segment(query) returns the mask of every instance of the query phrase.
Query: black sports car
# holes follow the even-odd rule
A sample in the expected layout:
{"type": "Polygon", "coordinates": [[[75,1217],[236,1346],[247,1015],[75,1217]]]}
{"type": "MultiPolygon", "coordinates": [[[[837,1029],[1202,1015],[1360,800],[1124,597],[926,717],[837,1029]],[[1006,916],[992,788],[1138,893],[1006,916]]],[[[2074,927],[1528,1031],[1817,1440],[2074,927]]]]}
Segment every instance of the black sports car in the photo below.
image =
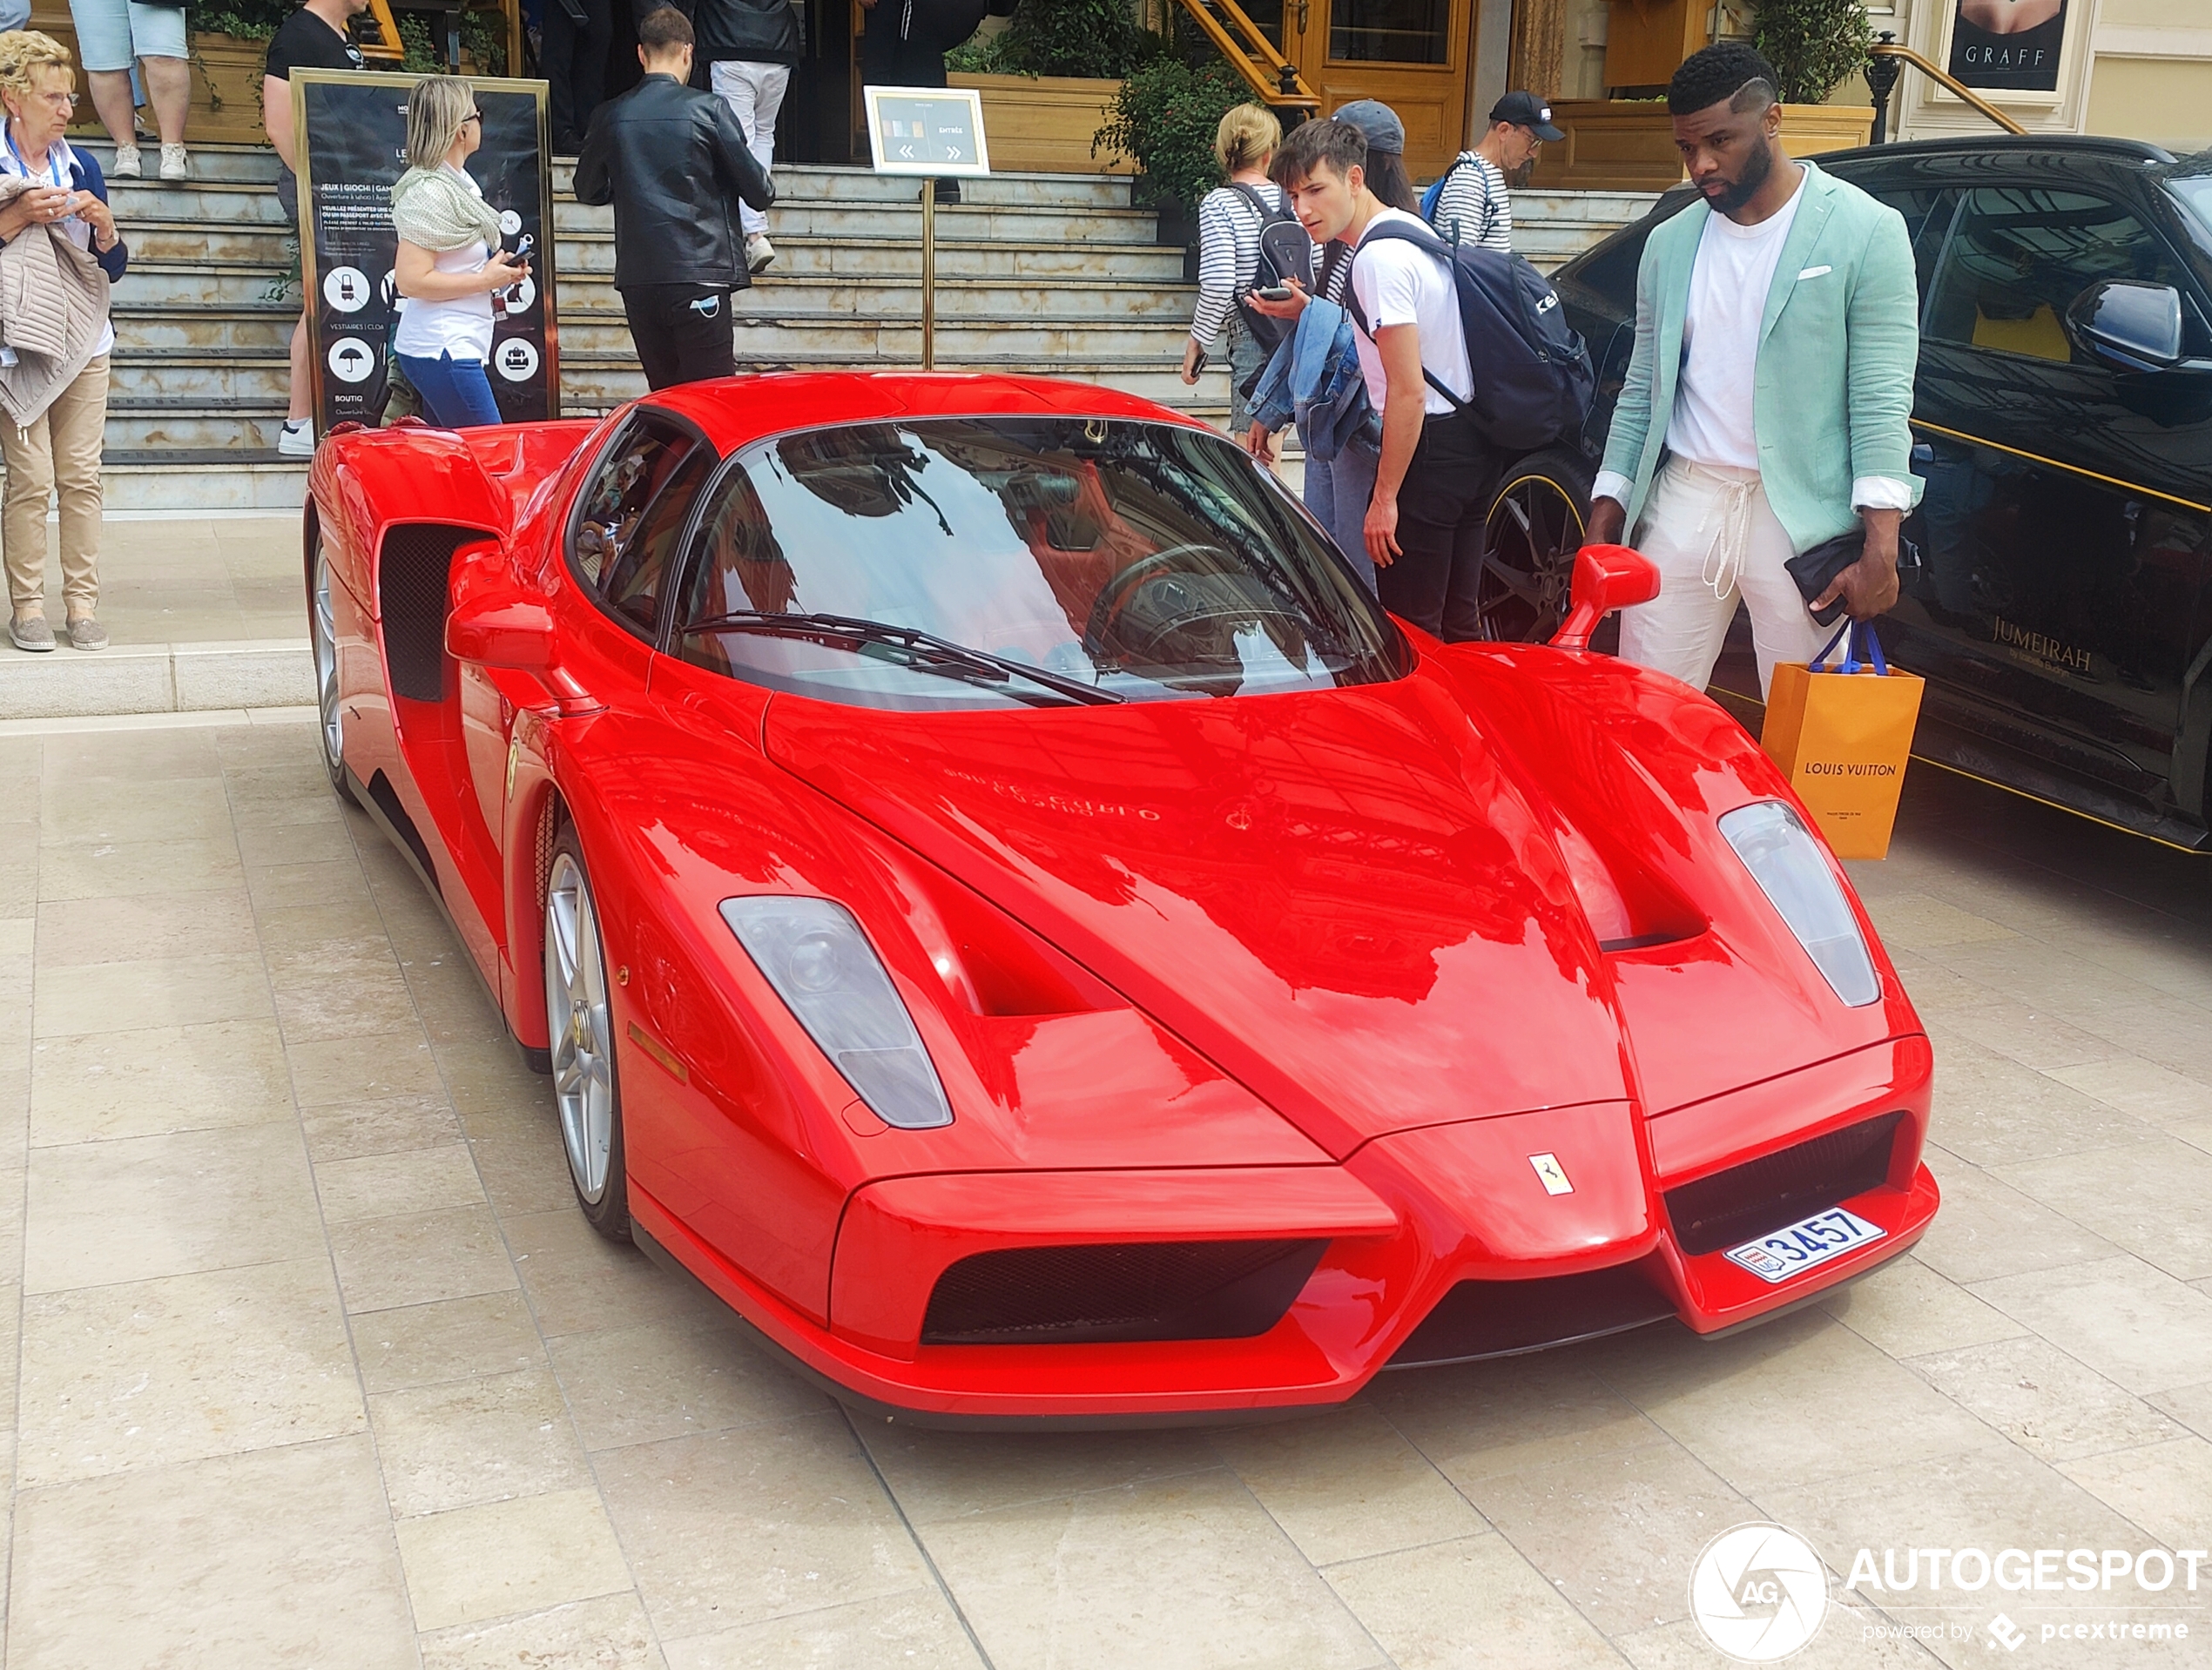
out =
{"type": "MultiPolygon", "coordinates": [[[[1883,633],[1894,659],[1928,679],[1916,754],[2167,843],[2212,851],[2207,749],[2212,746],[2212,152],[2185,160],[2146,144],[2087,137],[1991,138],[1885,145],[1818,158],[1819,165],[1898,209],[1912,235],[1919,271],[1923,343],[1916,390],[1914,464],[1926,496],[1905,530],[1925,555],[1883,633]]],[[[1636,265],[1651,229],[1694,199],[1687,185],[1667,194],[1648,216],[1566,266],[1553,279],[1596,362],[1600,393],[1581,446],[1548,448],[1508,469],[1491,517],[1484,598],[1486,627],[1498,638],[1542,638],[1556,627],[1595,470],[1632,346],[1636,265]]]]}

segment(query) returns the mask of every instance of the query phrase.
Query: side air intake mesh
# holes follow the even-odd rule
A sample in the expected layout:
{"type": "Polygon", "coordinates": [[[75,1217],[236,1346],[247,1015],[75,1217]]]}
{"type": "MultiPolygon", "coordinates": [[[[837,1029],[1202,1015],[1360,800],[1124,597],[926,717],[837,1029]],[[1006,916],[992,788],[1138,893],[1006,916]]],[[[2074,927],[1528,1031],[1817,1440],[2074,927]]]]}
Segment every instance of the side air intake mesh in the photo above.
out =
{"type": "Polygon", "coordinates": [[[447,663],[443,635],[449,605],[449,573],[451,556],[459,546],[492,537],[481,530],[441,524],[402,524],[388,529],[378,559],[378,603],[391,686],[395,697],[435,704],[444,697],[447,663]]]}
{"type": "Polygon", "coordinates": [[[1318,1239],[1115,1243],[1014,1249],[974,1255],[952,1265],[939,1279],[923,1323],[923,1344],[1036,1344],[1250,1337],[1264,1332],[1279,1320],[1315,1268],[1327,1242],[1318,1239]]]}
{"type": "Polygon", "coordinates": [[[1848,1126],[1665,1192],[1665,1204],[1683,1251],[1694,1256],[1713,1253],[1769,1233],[1878,1186],[1886,1181],[1901,1113],[1892,1113],[1848,1126]]]}

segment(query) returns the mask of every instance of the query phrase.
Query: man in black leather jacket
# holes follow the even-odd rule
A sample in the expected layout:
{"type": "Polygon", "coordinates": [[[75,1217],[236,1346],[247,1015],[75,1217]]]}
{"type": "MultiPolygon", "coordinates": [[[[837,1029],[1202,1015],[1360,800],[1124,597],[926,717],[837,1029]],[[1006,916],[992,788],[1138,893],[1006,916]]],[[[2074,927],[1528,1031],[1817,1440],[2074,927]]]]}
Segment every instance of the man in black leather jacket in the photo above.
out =
{"type": "Polygon", "coordinates": [[[763,211],[773,202],[773,187],[725,102],[688,85],[694,40],[690,21],[672,6],[660,6],[637,24],[644,78],[633,90],[598,108],[574,173],[576,195],[582,204],[614,205],[617,289],[651,387],[730,375],[735,371],[730,293],[750,284],[735,206],[738,200],[763,211]]]}

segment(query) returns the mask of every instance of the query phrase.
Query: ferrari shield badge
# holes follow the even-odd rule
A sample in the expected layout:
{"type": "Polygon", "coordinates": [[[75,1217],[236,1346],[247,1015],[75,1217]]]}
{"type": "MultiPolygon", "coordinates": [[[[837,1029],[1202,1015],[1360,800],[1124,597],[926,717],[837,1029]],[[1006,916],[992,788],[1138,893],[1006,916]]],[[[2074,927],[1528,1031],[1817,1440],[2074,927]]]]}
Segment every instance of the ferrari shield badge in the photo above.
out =
{"type": "Polygon", "coordinates": [[[1573,1187],[1561,1164],[1554,1154],[1548,1152],[1528,1155],[1529,1162],[1548,1195],[1572,1194],[1573,1187]]]}

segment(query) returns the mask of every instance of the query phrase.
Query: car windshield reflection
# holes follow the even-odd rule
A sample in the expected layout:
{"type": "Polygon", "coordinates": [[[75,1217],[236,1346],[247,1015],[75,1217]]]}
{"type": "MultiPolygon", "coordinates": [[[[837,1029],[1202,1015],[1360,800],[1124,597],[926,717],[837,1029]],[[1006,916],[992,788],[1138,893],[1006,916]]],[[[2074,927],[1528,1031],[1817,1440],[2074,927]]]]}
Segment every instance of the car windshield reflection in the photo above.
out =
{"type": "Polygon", "coordinates": [[[1340,557],[1292,502],[1225,438],[1169,424],[1101,418],[1002,416],[849,425],[786,435],[744,451],[717,487],[698,527],[674,650],[686,660],[738,677],[827,699],[899,708],[1076,705],[1085,701],[1200,698],[1323,689],[1390,680],[1403,670],[1403,640],[1340,557]]]}

